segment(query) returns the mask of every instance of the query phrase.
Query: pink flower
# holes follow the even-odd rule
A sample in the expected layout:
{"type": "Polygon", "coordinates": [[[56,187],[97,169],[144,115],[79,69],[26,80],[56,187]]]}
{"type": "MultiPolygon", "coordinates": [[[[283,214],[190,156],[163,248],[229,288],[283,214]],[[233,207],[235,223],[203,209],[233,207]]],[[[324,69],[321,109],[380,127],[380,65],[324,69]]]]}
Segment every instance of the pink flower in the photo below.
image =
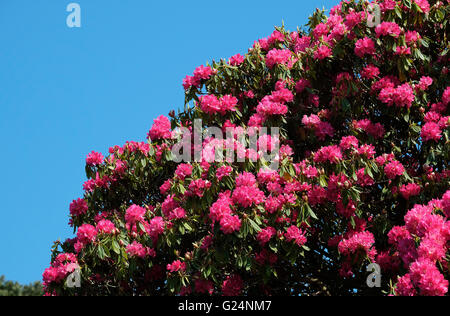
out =
{"type": "Polygon", "coordinates": [[[128,255],[132,258],[145,258],[147,255],[147,249],[141,244],[135,241],[134,242],[126,247],[126,251],[128,255]]]}
{"type": "Polygon", "coordinates": [[[334,136],[335,130],[332,125],[328,122],[320,122],[315,130],[315,134],[317,138],[321,141],[325,140],[327,136],[332,137],[334,136]]]}
{"type": "Polygon", "coordinates": [[[275,264],[278,260],[278,257],[273,253],[265,249],[264,248],[261,252],[255,255],[255,260],[258,264],[262,266],[266,264],[267,261],[271,266],[275,264]]]}
{"type": "Polygon", "coordinates": [[[220,220],[220,222],[221,230],[226,234],[231,234],[236,231],[239,231],[241,227],[241,222],[238,216],[226,215],[220,220]]]}
{"type": "Polygon", "coordinates": [[[405,34],[405,39],[407,44],[412,45],[410,44],[414,44],[421,38],[418,32],[414,31],[407,31],[405,34]]]}
{"type": "Polygon", "coordinates": [[[353,124],[355,128],[360,129],[364,131],[368,134],[376,139],[382,138],[384,136],[385,130],[383,126],[379,123],[372,123],[369,119],[365,119],[357,122],[354,122],[353,124]]]}
{"type": "Polygon", "coordinates": [[[230,196],[222,195],[216,202],[211,205],[210,210],[210,219],[214,222],[218,221],[220,222],[223,217],[231,215],[232,212],[230,206],[233,203],[229,197],[230,196]]]}
{"type": "Polygon", "coordinates": [[[232,196],[233,202],[234,202],[240,205],[245,208],[249,208],[253,205],[257,205],[263,203],[265,198],[264,193],[254,186],[240,186],[235,189],[232,196]]]}
{"type": "Polygon", "coordinates": [[[199,279],[195,280],[195,289],[197,293],[202,294],[207,294],[212,295],[214,292],[214,285],[212,281],[210,281],[202,279],[199,279]]]}
{"type": "Polygon", "coordinates": [[[200,107],[202,111],[208,114],[215,114],[220,112],[221,110],[221,104],[219,99],[214,95],[206,95],[201,97],[200,98],[200,107]]]}
{"type": "Polygon", "coordinates": [[[428,1],[426,0],[414,0],[415,3],[419,6],[423,13],[429,13],[430,9],[430,5],[428,1]]]}
{"type": "Polygon", "coordinates": [[[276,171],[269,169],[262,168],[258,173],[257,177],[259,182],[263,184],[265,184],[269,182],[277,182],[280,178],[279,174],[276,171]]]}
{"type": "Polygon", "coordinates": [[[427,123],[431,122],[435,122],[436,123],[440,121],[442,117],[441,114],[436,112],[430,111],[425,116],[424,121],[427,123]]]}
{"type": "Polygon", "coordinates": [[[97,229],[98,233],[105,234],[113,234],[117,231],[116,230],[115,224],[108,220],[101,220],[97,225],[97,229]]]}
{"type": "Polygon", "coordinates": [[[87,202],[83,199],[79,199],[73,201],[70,205],[70,214],[73,216],[80,216],[86,214],[88,210],[88,206],[87,202]]]}
{"type": "Polygon", "coordinates": [[[94,166],[102,164],[104,159],[104,156],[100,153],[93,151],[87,156],[86,161],[87,165],[92,166],[94,166]]]}
{"type": "Polygon", "coordinates": [[[231,297],[240,296],[244,285],[242,280],[240,276],[238,275],[228,276],[227,279],[223,282],[222,289],[223,295],[226,297],[231,297]]]}
{"type": "Polygon", "coordinates": [[[398,46],[396,49],[395,55],[405,56],[410,55],[411,55],[411,49],[409,47],[405,46],[398,46]]]}
{"type": "Polygon", "coordinates": [[[341,149],[337,146],[327,146],[329,147],[324,147],[319,150],[315,155],[314,157],[314,161],[320,163],[329,162],[333,164],[335,164],[339,162],[343,157],[341,149]]]}
{"type": "Polygon", "coordinates": [[[437,217],[431,214],[433,209],[427,206],[417,205],[407,213],[405,217],[405,225],[410,233],[415,234],[419,236],[424,236],[430,228],[436,229],[436,224],[438,225],[442,224],[441,217],[437,217]]]}
{"type": "Polygon", "coordinates": [[[365,39],[361,39],[356,42],[355,47],[355,53],[358,57],[362,58],[366,55],[374,55],[376,51],[375,48],[375,44],[373,40],[367,37],[363,38],[365,39]]]}
{"type": "Polygon", "coordinates": [[[184,272],[186,269],[186,263],[179,261],[181,260],[177,260],[172,263],[167,265],[167,270],[172,273],[178,272],[180,271],[184,272]]]}
{"type": "Polygon", "coordinates": [[[170,190],[172,185],[172,181],[169,179],[167,180],[166,180],[160,188],[160,193],[163,195],[167,195],[170,190]]]}
{"type": "Polygon", "coordinates": [[[320,60],[322,60],[331,56],[332,55],[332,51],[329,47],[325,45],[320,45],[314,54],[314,58],[320,60]]]}
{"type": "Polygon", "coordinates": [[[317,127],[321,121],[321,120],[318,115],[312,114],[311,115],[311,116],[304,115],[303,119],[302,120],[302,124],[303,124],[308,128],[313,129],[317,127]]]}
{"type": "Polygon", "coordinates": [[[338,201],[338,203],[336,205],[336,212],[340,215],[346,218],[350,218],[355,214],[356,210],[356,206],[354,202],[351,199],[347,202],[349,203],[345,206],[343,203],[343,201],[338,201]]]}
{"type": "Polygon", "coordinates": [[[268,228],[261,230],[258,234],[257,238],[261,245],[262,246],[264,246],[270,241],[272,237],[276,235],[276,230],[272,227],[268,227],[268,228]]]}
{"type": "Polygon", "coordinates": [[[273,102],[282,103],[282,104],[291,102],[294,100],[294,96],[292,92],[288,89],[284,88],[277,88],[277,90],[272,93],[271,97],[270,97],[273,102]]]}
{"type": "Polygon", "coordinates": [[[442,207],[444,211],[448,218],[450,218],[450,190],[444,194],[442,201],[442,207]]]}
{"type": "Polygon", "coordinates": [[[323,23],[319,23],[315,28],[313,32],[316,39],[318,39],[323,36],[328,34],[328,27],[327,25],[323,23]]]}
{"type": "Polygon", "coordinates": [[[343,150],[348,150],[352,148],[356,148],[359,146],[359,142],[357,138],[353,136],[346,136],[348,137],[343,137],[341,141],[340,146],[343,150]]]}
{"type": "Polygon", "coordinates": [[[281,200],[276,197],[271,196],[267,198],[265,202],[265,209],[269,214],[273,214],[282,209],[283,203],[281,200]]]}
{"type": "Polygon", "coordinates": [[[411,199],[409,198],[411,197],[419,195],[421,191],[421,187],[418,185],[414,183],[411,183],[407,185],[403,185],[400,189],[400,192],[403,197],[407,200],[411,199]]]}
{"type": "Polygon", "coordinates": [[[162,204],[161,207],[162,212],[165,217],[169,217],[171,212],[180,205],[178,204],[177,200],[176,202],[173,195],[168,195],[162,204]]]}
{"type": "Polygon", "coordinates": [[[417,252],[418,252],[419,258],[424,259],[428,259],[434,262],[441,260],[445,258],[447,250],[446,243],[446,238],[442,236],[441,231],[434,231],[428,234],[423,238],[417,252]]]}
{"type": "Polygon", "coordinates": [[[324,203],[327,197],[327,193],[325,189],[320,186],[314,186],[308,193],[308,201],[311,206],[313,206],[324,203]]]}
{"type": "Polygon", "coordinates": [[[169,139],[172,137],[171,126],[170,120],[166,117],[162,115],[153,121],[155,122],[154,123],[148,134],[148,138],[149,138],[153,141],[155,141],[161,139],[169,139]]]}
{"type": "Polygon", "coordinates": [[[131,205],[127,210],[125,216],[126,223],[130,225],[133,225],[139,222],[143,222],[146,211],[145,209],[137,205],[131,205]]]}
{"type": "Polygon", "coordinates": [[[213,238],[215,238],[211,235],[207,235],[209,236],[206,236],[203,240],[201,247],[201,249],[206,251],[210,248],[213,243],[213,238]]]}
{"type": "Polygon", "coordinates": [[[154,217],[149,223],[148,229],[147,233],[153,238],[155,239],[164,232],[165,228],[165,223],[162,217],[154,217]]]}
{"type": "Polygon", "coordinates": [[[366,173],[365,168],[364,168],[357,170],[357,176],[358,180],[357,182],[359,186],[366,187],[371,186],[375,184],[375,181],[367,174],[366,173]]]}
{"type": "Polygon", "coordinates": [[[220,181],[225,177],[227,177],[232,173],[233,169],[231,166],[223,166],[219,168],[218,167],[216,174],[217,179],[220,181]]]}
{"type": "Polygon", "coordinates": [[[276,65],[287,64],[289,60],[290,60],[292,56],[292,52],[290,50],[286,49],[281,50],[277,49],[270,50],[266,57],[266,63],[267,67],[271,69],[272,68],[276,65]]]}
{"type": "Polygon", "coordinates": [[[268,117],[274,115],[283,115],[287,114],[288,109],[287,106],[282,103],[278,102],[274,102],[270,96],[267,96],[262,99],[258,105],[256,110],[258,114],[262,115],[264,117],[268,117]]]}
{"type": "Polygon", "coordinates": [[[231,95],[224,95],[220,100],[220,109],[219,113],[223,115],[227,114],[225,113],[228,112],[232,112],[236,111],[236,107],[238,103],[238,99],[234,97],[231,95]]]}
{"type": "Polygon", "coordinates": [[[78,241],[84,244],[88,244],[96,240],[97,235],[97,231],[95,227],[91,225],[87,224],[85,224],[78,228],[77,239],[78,241]]]}
{"type": "Polygon", "coordinates": [[[411,281],[410,275],[408,274],[407,274],[402,277],[399,278],[398,281],[396,289],[396,294],[399,296],[405,296],[403,297],[411,296],[415,296],[418,294],[417,293],[414,286],[411,281]]]}
{"type": "Polygon", "coordinates": [[[290,242],[293,241],[299,246],[303,246],[307,241],[307,239],[302,231],[302,230],[295,226],[290,226],[285,234],[286,241],[290,242]]]}
{"type": "Polygon", "coordinates": [[[318,172],[317,168],[316,168],[312,166],[308,166],[304,171],[304,174],[308,179],[312,179],[317,178],[319,173],[318,172]]]}
{"type": "Polygon", "coordinates": [[[378,38],[382,36],[391,36],[395,38],[398,38],[402,31],[401,30],[399,26],[394,22],[383,22],[377,26],[375,30],[376,34],[378,38]]]}
{"type": "Polygon", "coordinates": [[[231,57],[229,63],[232,66],[238,66],[243,63],[243,62],[245,59],[245,57],[240,54],[238,54],[231,57]]]}
{"type": "Polygon", "coordinates": [[[239,174],[236,178],[236,186],[239,187],[248,186],[246,187],[256,186],[256,180],[255,176],[251,173],[247,172],[243,172],[245,173],[239,174]]]}
{"type": "Polygon", "coordinates": [[[411,238],[411,234],[409,232],[405,227],[396,226],[391,229],[392,230],[388,233],[389,243],[392,245],[399,243],[402,240],[411,238]]]}
{"type": "Polygon", "coordinates": [[[422,129],[421,134],[422,137],[425,142],[430,141],[439,141],[442,137],[442,131],[439,126],[439,125],[433,122],[429,122],[424,125],[422,129]]]}
{"type": "Polygon", "coordinates": [[[343,37],[348,31],[346,25],[342,24],[338,24],[333,27],[333,28],[330,35],[330,39],[334,39],[337,41],[341,40],[343,37]]]}
{"type": "Polygon", "coordinates": [[[177,177],[179,179],[183,181],[184,181],[186,177],[188,177],[192,175],[193,168],[192,165],[188,164],[180,164],[177,168],[175,172],[175,174],[177,177]]]}
{"type": "Polygon", "coordinates": [[[339,244],[338,247],[340,253],[346,255],[355,254],[359,250],[361,250],[368,254],[370,249],[374,244],[376,242],[372,233],[365,231],[367,232],[356,233],[347,239],[342,240],[339,244]]]}
{"type": "Polygon", "coordinates": [[[275,44],[279,42],[283,42],[285,39],[285,38],[284,34],[277,30],[275,30],[270,36],[268,39],[269,46],[270,45],[275,44]]]}
{"type": "Polygon", "coordinates": [[[410,274],[411,280],[414,285],[420,289],[420,294],[426,296],[444,296],[448,293],[448,289],[449,283],[445,278],[439,271],[434,263],[429,260],[420,260],[411,264],[410,270],[410,274]]]}
{"type": "Polygon", "coordinates": [[[380,72],[379,68],[372,65],[367,65],[361,72],[361,77],[368,80],[373,79],[379,75],[380,73],[380,72]]]}
{"type": "Polygon", "coordinates": [[[261,127],[262,125],[266,120],[266,118],[264,114],[257,113],[253,115],[249,118],[248,125],[250,127],[261,127]]]}
{"type": "Polygon", "coordinates": [[[383,0],[383,1],[380,5],[383,11],[391,11],[395,9],[396,5],[396,1],[394,0],[383,0]]]}
{"type": "Polygon", "coordinates": [[[396,88],[396,89],[393,96],[393,102],[399,107],[407,107],[408,109],[411,107],[414,100],[415,99],[414,92],[411,86],[407,83],[406,83],[402,85],[396,88]]]}
{"type": "Polygon", "coordinates": [[[442,101],[444,105],[448,105],[450,102],[450,86],[448,87],[447,87],[443,94],[442,101]]]}
{"type": "Polygon", "coordinates": [[[200,84],[200,80],[197,80],[199,79],[192,76],[186,76],[183,80],[183,84],[182,84],[184,89],[187,90],[191,88],[193,86],[199,86],[200,84]]]}
{"type": "Polygon", "coordinates": [[[297,42],[294,49],[295,53],[303,52],[307,51],[305,50],[310,47],[311,41],[311,37],[306,36],[302,36],[297,42]]]}
{"type": "Polygon", "coordinates": [[[177,208],[173,210],[172,210],[169,215],[169,220],[171,220],[182,219],[186,217],[186,211],[182,208],[177,208]]]}
{"type": "Polygon", "coordinates": [[[416,85],[416,89],[421,91],[425,91],[433,84],[433,80],[432,78],[427,76],[422,76],[420,80],[418,85],[416,85]]]}
{"type": "Polygon", "coordinates": [[[170,120],[166,117],[162,115],[163,116],[161,116],[154,120],[154,124],[150,130],[148,134],[148,137],[153,141],[155,141],[161,139],[167,139],[171,138],[172,134],[171,129],[171,125],[170,120]]]}
{"type": "Polygon", "coordinates": [[[206,80],[210,79],[210,78],[213,73],[213,70],[210,66],[206,67],[202,65],[203,66],[198,67],[194,72],[194,78],[197,80],[206,80]]]}
{"type": "Polygon", "coordinates": [[[403,166],[400,162],[396,161],[393,161],[391,162],[385,166],[385,173],[388,178],[389,179],[393,180],[394,179],[398,176],[402,176],[405,171],[404,167],[403,166]]]}
{"type": "Polygon", "coordinates": [[[189,193],[194,196],[201,198],[203,197],[205,191],[211,187],[211,183],[202,179],[198,179],[193,181],[192,181],[189,186],[189,193]]]}
{"type": "Polygon", "coordinates": [[[297,83],[295,89],[296,87],[296,92],[299,94],[303,92],[306,88],[311,88],[311,84],[309,80],[305,79],[300,79],[297,83]]]}

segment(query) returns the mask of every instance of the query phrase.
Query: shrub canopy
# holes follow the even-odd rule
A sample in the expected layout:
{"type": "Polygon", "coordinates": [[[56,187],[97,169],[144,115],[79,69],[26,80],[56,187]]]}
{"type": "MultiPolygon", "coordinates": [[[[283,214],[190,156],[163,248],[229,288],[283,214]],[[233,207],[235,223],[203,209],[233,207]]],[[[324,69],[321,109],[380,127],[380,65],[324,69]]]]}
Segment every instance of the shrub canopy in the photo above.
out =
{"type": "Polygon", "coordinates": [[[186,94],[184,110],[156,119],[146,142],[131,142],[111,148],[108,156],[93,152],[87,156],[85,195],[70,204],[70,224],[77,234],[76,238],[54,244],[51,265],[42,275],[48,295],[368,295],[383,294],[406,295],[446,295],[448,291],[450,226],[449,155],[449,51],[448,25],[450,9],[449,1],[421,0],[379,0],[380,20],[378,26],[371,23],[374,14],[367,2],[345,1],[331,10],[329,16],[318,10],[311,16],[306,30],[291,32],[279,27],[267,38],[256,41],[245,56],[239,55],[200,67],[182,81],[186,94]],[[201,144],[187,137],[186,129],[193,131],[195,120],[201,120],[201,127],[233,128],[237,135],[225,140],[219,135],[203,135],[201,144]],[[371,262],[380,265],[382,278],[381,288],[367,286],[368,266],[371,262]],[[183,140],[190,146],[181,153],[198,155],[197,161],[177,163],[172,149],[183,140]],[[249,127],[279,128],[279,134],[258,135],[258,148],[246,147],[256,132],[249,127]],[[221,162],[207,160],[220,151],[234,154],[221,162]],[[67,285],[75,270],[80,272],[80,287],[67,285]],[[263,153],[264,147],[279,149],[269,161],[263,153]],[[278,164],[276,170],[267,168],[272,161],[278,164]]]}

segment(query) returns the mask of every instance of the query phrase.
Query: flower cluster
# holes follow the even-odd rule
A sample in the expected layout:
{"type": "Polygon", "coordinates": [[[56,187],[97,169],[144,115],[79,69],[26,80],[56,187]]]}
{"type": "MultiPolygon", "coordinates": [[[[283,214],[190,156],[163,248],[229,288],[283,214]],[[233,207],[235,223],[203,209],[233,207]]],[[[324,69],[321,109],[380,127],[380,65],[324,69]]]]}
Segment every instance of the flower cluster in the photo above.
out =
{"type": "Polygon", "coordinates": [[[381,8],[381,24],[371,29],[366,23],[371,17],[364,1],[344,1],[330,10],[328,16],[318,10],[310,19],[309,30],[292,32],[279,27],[268,37],[256,41],[244,56],[239,54],[198,68],[183,80],[185,111],[157,117],[144,142],[127,142],[122,146],[111,147],[108,156],[92,151],[86,159],[86,179],[83,196],[70,202],[70,225],[76,233],[76,238],[54,243],[50,267],[43,274],[45,289],[48,295],[227,295],[374,295],[374,290],[366,287],[366,266],[371,263],[380,264],[383,275],[382,293],[397,295],[448,295],[450,193],[449,188],[450,131],[447,34],[446,30],[449,2],[414,0],[410,5],[400,1],[377,1],[381,8]],[[196,130],[199,118],[203,128],[217,127],[214,137],[203,131],[201,142],[185,134],[196,130]],[[79,267],[81,271],[82,288],[69,289],[63,283],[79,267]],[[178,162],[176,153],[181,141],[184,154],[195,154],[195,160],[178,162]],[[219,152],[228,153],[223,161],[215,159],[219,152]],[[227,132],[234,131],[233,137],[224,140],[227,132]],[[264,127],[273,133],[256,133],[264,127]],[[274,151],[271,157],[264,155],[265,150],[274,151]]]}
{"type": "Polygon", "coordinates": [[[433,296],[442,296],[448,293],[448,289],[449,283],[439,269],[437,264],[445,262],[445,257],[449,248],[450,234],[450,223],[447,218],[440,215],[439,210],[449,203],[450,190],[440,200],[431,202],[427,205],[417,205],[406,214],[404,227],[395,227],[389,234],[389,239],[399,253],[408,271],[408,273],[398,279],[398,282],[395,290],[397,295],[408,296],[416,295],[433,296]],[[417,248],[415,239],[421,240],[417,248]]]}

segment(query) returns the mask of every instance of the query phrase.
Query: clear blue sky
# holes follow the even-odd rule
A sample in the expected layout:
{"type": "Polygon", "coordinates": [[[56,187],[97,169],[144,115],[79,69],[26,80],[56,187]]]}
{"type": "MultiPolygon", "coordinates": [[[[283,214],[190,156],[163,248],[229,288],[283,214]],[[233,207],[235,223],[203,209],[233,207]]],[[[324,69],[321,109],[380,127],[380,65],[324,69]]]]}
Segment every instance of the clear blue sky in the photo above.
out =
{"type": "Polygon", "coordinates": [[[74,199],[82,196],[82,184],[85,180],[84,160],[87,153],[94,150],[106,153],[110,146],[123,144],[128,140],[143,141],[155,117],[183,106],[182,79],[200,65],[211,59],[228,58],[237,53],[244,54],[256,39],[270,35],[275,25],[281,25],[283,19],[288,29],[293,30],[307,22],[307,18],[316,7],[332,8],[339,0],[224,1],[78,0],[0,0],[0,130],[2,178],[0,182],[0,275],[4,274],[8,279],[24,283],[39,280],[50,259],[50,248],[54,240],[71,237],[72,232],[68,224],[69,203],[74,199]],[[79,30],[66,27],[66,6],[71,2],[79,3],[82,10],[82,26],[79,30]]]}

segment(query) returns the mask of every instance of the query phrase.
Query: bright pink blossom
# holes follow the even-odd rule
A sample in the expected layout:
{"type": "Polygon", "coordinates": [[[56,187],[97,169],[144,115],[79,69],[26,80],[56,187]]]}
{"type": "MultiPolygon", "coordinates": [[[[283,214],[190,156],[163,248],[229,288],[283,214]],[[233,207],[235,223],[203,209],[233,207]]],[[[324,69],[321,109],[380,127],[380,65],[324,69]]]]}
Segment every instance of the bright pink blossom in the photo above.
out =
{"type": "Polygon", "coordinates": [[[240,54],[239,54],[232,56],[230,59],[229,64],[233,66],[238,66],[243,63],[243,62],[245,59],[245,57],[240,54]]]}
{"type": "Polygon", "coordinates": [[[400,189],[400,192],[405,199],[409,201],[410,197],[416,196],[420,194],[421,190],[421,187],[418,185],[414,183],[411,183],[407,185],[403,185],[400,189]]]}
{"type": "Polygon", "coordinates": [[[87,165],[92,166],[96,166],[102,164],[104,159],[104,156],[100,153],[93,151],[87,156],[86,161],[87,165]]]}
{"type": "Polygon", "coordinates": [[[272,237],[276,235],[276,230],[272,227],[268,227],[268,228],[261,230],[258,234],[257,238],[261,245],[263,246],[268,243],[271,239],[272,237]]]}
{"type": "Polygon", "coordinates": [[[73,201],[70,205],[70,214],[73,216],[80,216],[86,214],[88,210],[88,205],[86,201],[87,200],[81,199],[80,198],[78,199],[73,201]]]}
{"type": "Polygon", "coordinates": [[[374,55],[376,51],[375,48],[375,44],[373,40],[367,37],[364,38],[359,40],[358,40],[355,45],[355,53],[358,57],[362,58],[366,55],[374,55]]]}
{"type": "Polygon", "coordinates": [[[170,121],[167,117],[163,116],[161,116],[154,120],[154,123],[151,129],[148,134],[148,137],[153,141],[155,141],[161,139],[167,139],[171,138],[172,134],[171,129],[171,125],[170,121]]]}
{"type": "Polygon", "coordinates": [[[304,233],[302,230],[295,226],[290,226],[285,234],[286,241],[290,242],[293,241],[299,246],[303,246],[307,242],[307,238],[306,238],[304,233]]]}
{"type": "Polygon", "coordinates": [[[244,284],[240,276],[236,275],[235,275],[227,277],[227,278],[223,283],[222,287],[222,291],[224,296],[229,297],[239,296],[241,295],[244,284]]]}
{"type": "Polygon", "coordinates": [[[439,126],[439,125],[433,122],[429,122],[424,125],[422,129],[421,134],[422,137],[425,142],[430,141],[439,141],[442,137],[442,131],[439,126]]]}
{"type": "Polygon", "coordinates": [[[403,166],[400,162],[396,161],[393,161],[391,162],[385,166],[385,172],[386,176],[390,179],[394,179],[398,176],[402,176],[405,171],[404,167],[403,166]]]}

